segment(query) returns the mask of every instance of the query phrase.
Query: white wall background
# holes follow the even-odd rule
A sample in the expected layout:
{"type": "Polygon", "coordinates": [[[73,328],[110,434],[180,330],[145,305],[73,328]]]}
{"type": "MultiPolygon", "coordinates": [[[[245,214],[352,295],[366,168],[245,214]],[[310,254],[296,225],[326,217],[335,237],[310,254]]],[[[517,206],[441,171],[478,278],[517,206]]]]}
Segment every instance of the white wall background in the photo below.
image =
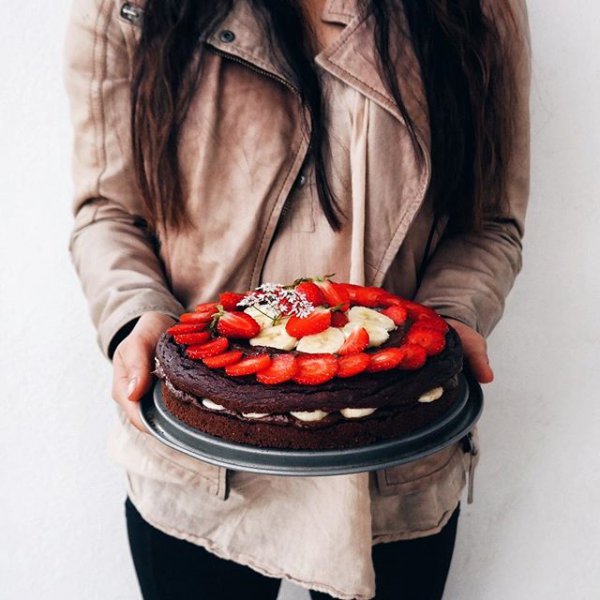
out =
{"type": "MultiPolygon", "coordinates": [[[[529,215],[524,270],[509,301],[506,316],[489,341],[497,381],[487,389],[487,406],[481,425],[484,453],[476,482],[476,503],[462,510],[458,543],[446,596],[449,600],[561,599],[591,600],[600,598],[600,456],[599,427],[600,281],[597,275],[600,258],[600,63],[597,50],[600,28],[600,4],[594,0],[529,0],[534,55],[532,204],[529,215]]],[[[114,414],[109,392],[110,369],[94,346],[94,334],[66,251],[70,222],[70,131],[60,72],[62,41],[70,0],[4,2],[0,27],[0,160],[1,184],[0,370],[4,400],[0,420],[0,599],[7,600],[38,598],[72,600],[139,599],[125,538],[122,504],[125,495],[121,473],[105,458],[105,440],[114,414]]],[[[286,585],[280,599],[306,599],[306,592],[286,585]]]]}

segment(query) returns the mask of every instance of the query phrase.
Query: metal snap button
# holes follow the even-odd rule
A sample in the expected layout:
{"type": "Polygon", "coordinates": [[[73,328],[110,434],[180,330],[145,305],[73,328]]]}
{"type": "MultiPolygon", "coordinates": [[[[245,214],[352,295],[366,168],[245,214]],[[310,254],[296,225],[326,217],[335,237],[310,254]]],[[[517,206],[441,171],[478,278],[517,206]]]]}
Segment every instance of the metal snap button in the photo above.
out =
{"type": "Polygon", "coordinates": [[[297,179],[296,182],[296,186],[300,188],[304,186],[306,182],[307,178],[305,174],[300,174],[297,179]]]}
{"type": "Polygon", "coordinates": [[[235,35],[232,31],[228,30],[224,30],[220,32],[219,37],[220,40],[225,43],[230,43],[234,41],[235,39],[235,35]]]}

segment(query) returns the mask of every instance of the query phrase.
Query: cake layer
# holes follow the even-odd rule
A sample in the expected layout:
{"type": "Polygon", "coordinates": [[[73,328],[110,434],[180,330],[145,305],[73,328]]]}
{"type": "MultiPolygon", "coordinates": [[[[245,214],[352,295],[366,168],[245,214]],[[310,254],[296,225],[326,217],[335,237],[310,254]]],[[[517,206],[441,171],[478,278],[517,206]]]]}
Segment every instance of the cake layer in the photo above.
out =
{"type": "MultiPolygon", "coordinates": [[[[415,371],[394,369],[377,373],[365,373],[345,379],[335,378],[318,386],[305,386],[290,382],[274,386],[258,384],[254,376],[227,377],[222,370],[211,370],[202,363],[186,357],[182,346],[176,344],[170,336],[164,335],[159,341],[156,352],[157,367],[156,373],[160,378],[168,380],[174,388],[199,398],[208,398],[234,412],[250,412],[276,414],[298,411],[322,410],[332,412],[345,408],[378,408],[390,405],[397,406],[412,404],[424,393],[451,380],[462,368],[462,351],[459,338],[451,328],[446,335],[446,346],[439,355],[429,358],[424,367],[415,371]]],[[[423,403],[418,408],[423,409],[423,403]]]]}
{"type": "Polygon", "coordinates": [[[164,401],[167,408],[176,418],[205,433],[236,442],[265,447],[288,449],[328,449],[357,447],[399,437],[415,431],[442,417],[458,399],[459,387],[447,388],[441,398],[426,404],[413,401],[412,405],[394,406],[379,409],[370,416],[359,419],[345,419],[339,415],[335,418],[315,424],[299,422],[293,419],[278,419],[276,415],[259,419],[236,416],[205,408],[196,401],[183,401],[162,382],[161,387],[164,401]]]}

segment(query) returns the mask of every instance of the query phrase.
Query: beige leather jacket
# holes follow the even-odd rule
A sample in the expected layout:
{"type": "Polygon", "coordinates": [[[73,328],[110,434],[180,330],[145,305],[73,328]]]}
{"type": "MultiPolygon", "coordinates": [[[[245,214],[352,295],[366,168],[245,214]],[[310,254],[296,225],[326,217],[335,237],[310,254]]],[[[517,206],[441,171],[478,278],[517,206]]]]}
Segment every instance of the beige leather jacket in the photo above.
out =
{"type": "MultiPolygon", "coordinates": [[[[333,271],[358,283],[383,285],[394,292],[417,299],[487,335],[501,316],[505,299],[520,268],[524,216],[529,190],[529,34],[524,0],[513,0],[521,32],[510,41],[519,82],[518,132],[508,186],[510,217],[487,220],[482,234],[446,236],[441,222],[433,238],[432,253],[421,285],[417,289],[417,276],[433,220],[426,192],[430,175],[429,159],[420,168],[402,118],[375,69],[371,19],[363,16],[360,0],[328,0],[322,20],[345,25],[338,39],[315,58],[330,91],[332,137],[342,140],[330,166],[334,189],[349,216],[339,234],[320,225],[298,95],[271,53],[247,0],[238,0],[223,24],[201,43],[207,50],[206,65],[186,121],[180,151],[185,196],[192,225],[183,233],[159,231],[160,249],[153,247],[140,221],[141,205],[134,186],[129,135],[129,87],[132,57],[144,5],[113,0],[75,0],[68,33],[65,77],[75,131],[75,222],[70,249],[104,353],[120,328],[146,311],[161,311],[174,316],[226,289],[244,290],[261,283],[267,273],[295,279],[304,252],[300,239],[314,248],[335,247],[313,269],[309,275],[333,271]]],[[[176,453],[121,421],[112,440],[111,453],[127,470],[131,498],[146,519],[166,532],[191,541],[271,576],[282,577],[341,598],[372,598],[375,578],[370,558],[370,544],[427,535],[440,530],[459,501],[473,457],[457,444],[422,461],[369,474],[320,478],[286,478],[231,472],[176,453]]],[[[429,157],[428,117],[418,63],[409,43],[402,42],[397,69],[401,91],[420,133],[419,142],[429,157]]],[[[484,0],[491,15],[495,4],[502,0],[484,0]]]]}

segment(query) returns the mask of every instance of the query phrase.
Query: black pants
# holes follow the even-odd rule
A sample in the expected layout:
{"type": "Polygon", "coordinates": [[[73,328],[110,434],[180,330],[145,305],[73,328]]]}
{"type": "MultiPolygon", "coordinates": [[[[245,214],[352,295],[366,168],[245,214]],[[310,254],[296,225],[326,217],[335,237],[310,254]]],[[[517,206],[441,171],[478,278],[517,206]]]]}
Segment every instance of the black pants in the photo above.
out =
{"type": "MultiPolygon", "coordinates": [[[[276,600],[281,580],[260,575],[249,568],[215,556],[201,547],[165,534],[145,522],[128,498],[126,504],[126,516],[130,548],[144,600],[276,600]]],[[[413,540],[373,545],[373,558],[376,575],[377,600],[439,600],[442,596],[454,547],[459,511],[458,507],[447,524],[439,534],[413,540]]],[[[330,599],[329,595],[313,591],[310,596],[314,600],[330,599]]]]}

